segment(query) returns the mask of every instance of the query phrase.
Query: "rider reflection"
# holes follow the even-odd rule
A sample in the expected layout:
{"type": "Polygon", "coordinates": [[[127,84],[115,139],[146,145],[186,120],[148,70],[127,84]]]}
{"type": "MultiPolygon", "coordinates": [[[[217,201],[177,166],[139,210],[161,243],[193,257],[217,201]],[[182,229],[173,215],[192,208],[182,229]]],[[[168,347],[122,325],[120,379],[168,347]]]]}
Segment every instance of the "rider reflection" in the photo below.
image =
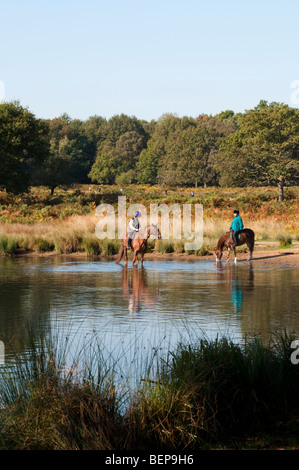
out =
{"type": "Polygon", "coordinates": [[[241,310],[243,300],[242,285],[240,280],[238,279],[237,279],[232,281],[232,288],[231,297],[233,305],[233,308],[234,314],[239,314],[241,310]]]}
{"type": "Polygon", "coordinates": [[[253,268],[251,264],[249,264],[248,269],[241,269],[236,266],[232,266],[228,264],[229,265],[223,266],[217,266],[217,276],[219,280],[221,285],[224,287],[226,292],[230,294],[230,300],[232,304],[233,309],[233,313],[237,315],[241,312],[244,299],[254,287],[254,275],[253,268]]]}

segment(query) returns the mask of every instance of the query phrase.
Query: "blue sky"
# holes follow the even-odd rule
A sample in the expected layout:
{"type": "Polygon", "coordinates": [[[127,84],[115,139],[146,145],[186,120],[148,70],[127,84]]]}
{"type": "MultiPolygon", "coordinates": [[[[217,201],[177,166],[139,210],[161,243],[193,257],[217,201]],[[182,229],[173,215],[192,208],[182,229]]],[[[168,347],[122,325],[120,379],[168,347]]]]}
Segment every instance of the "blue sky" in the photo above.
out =
{"type": "Polygon", "coordinates": [[[93,115],[99,115],[108,118],[121,113],[147,120],[157,119],[164,113],[176,113],[180,116],[196,116],[202,113],[213,114],[229,109],[239,112],[255,107],[261,99],[283,102],[291,105],[292,83],[299,78],[299,41],[298,36],[299,0],[252,0],[248,2],[235,1],[169,0],[86,0],[82,1],[72,0],[7,0],[0,3],[1,27],[0,81],[5,86],[5,101],[18,100],[40,118],[54,118],[65,112],[72,117],[84,120],[93,115]]]}

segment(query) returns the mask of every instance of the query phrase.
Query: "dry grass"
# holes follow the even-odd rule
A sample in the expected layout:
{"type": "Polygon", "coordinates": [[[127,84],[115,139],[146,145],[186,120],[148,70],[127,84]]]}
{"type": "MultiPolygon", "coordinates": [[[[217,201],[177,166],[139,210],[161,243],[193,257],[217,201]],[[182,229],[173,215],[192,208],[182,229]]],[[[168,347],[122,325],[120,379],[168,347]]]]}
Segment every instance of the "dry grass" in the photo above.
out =
{"type": "MultiPolygon", "coordinates": [[[[5,237],[3,244],[4,248],[13,239],[13,246],[24,251],[56,251],[62,253],[69,253],[77,251],[84,251],[88,254],[97,254],[111,251],[110,248],[99,246],[103,243],[96,238],[95,228],[99,218],[95,211],[98,203],[108,203],[114,205],[116,218],[116,237],[115,246],[119,246],[117,227],[117,199],[120,194],[118,187],[103,187],[100,195],[89,191],[87,186],[82,185],[75,189],[59,190],[53,199],[43,188],[32,188],[31,194],[23,198],[0,193],[0,235],[5,237]]],[[[199,188],[194,190],[195,198],[190,198],[189,190],[185,188],[177,188],[168,192],[167,196],[157,187],[131,185],[125,191],[127,210],[134,203],[143,204],[147,209],[147,220],[142,220],[142,226],[150,225],[150,204],[165,204],[169,209],[172,204],[177,204],[183,213],[183,204],[203,204],[203,246],[210,250],[214,249],[220,236],[229,230],[232,218],[232,212],[235,206],[239,207],[245,226],[254,230],[256,240],[269,241],[278,241],[285,238],[299,241],[298,190],[296,187],[286,189],[286,203],[277,203],[276,188],[199,188]]],[[[173,212],[169,213],[169,235],[162,233],[163,239],[169,241],[170,245],[158,244],[156,248],[160,251],[182,252],[185,241],[191,241],[190,234],[184,233],[181,223],[181,239],[174,237],[173,220],[173,212]]],[[[192,210],[191,221],[191,232],[195,232],[195,218],[192,210]]],[[[159,214],[159,227],[162,232],[161,214],[159,214]]],[[[127,212],[127,222],[129,217],[127,212]]]]}
{"type": "MultiPolygon", "coordinates": [[[[27,251],[56,251],[60,253],[72,253],[84,250],[87,254],[107,254],[116,252],[120,245],[117,233],[117,218],[116,222],[116,234],[115,247],[112,251],[105,248],[109,240],[99,241],[95,234],[95,230],[99,217],[95,215],[90,214],[70,217],[64,220],[57,220],[41,223],[0,223],[0,237],[5,237],[6,243],[13,239],[15,247],[16,241],[20,250],[27,251]]],[[[288,224],[283,220],[278,220],[273,217],[268,217],[262,220],[251,220],[243,218],[245,226],[254,230],[256,240],[265,241],[278,241],[284,238],[295,240],[299,239],[299,224],[293,220],[292,224],[288,224]]],[[[231,220],[222,218],[204,217],[203,224],[203,246],[211,250],[215,247],[219,238],[229,230],[231,220]]],[[[181,234],[181,239],[173,239],[173,232],[172,219],[170,216],[169,227],[169,239],[162,234],[163,243],[149,243],[150,249],[155,249],[162,253],[173,252],[184,252],[184,243],[190,241],[189,237],[185,237],[182,229],[181,234]],[[169,241],[166,248],[166,241],[169,241]]],[[[194,233],[194,218],[191,225],[194,233]]]]}

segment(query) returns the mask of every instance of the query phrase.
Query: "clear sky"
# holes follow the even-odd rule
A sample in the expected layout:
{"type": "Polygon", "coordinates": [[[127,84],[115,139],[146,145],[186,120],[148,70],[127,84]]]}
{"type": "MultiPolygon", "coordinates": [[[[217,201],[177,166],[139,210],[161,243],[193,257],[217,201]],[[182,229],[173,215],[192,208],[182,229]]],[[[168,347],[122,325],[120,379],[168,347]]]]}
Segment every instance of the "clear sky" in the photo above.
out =
{"type": "Polygon", "coordinates": [[[5,101],[18,100],[40,118],[54,118],[66,112],[72,117],[84,120],[95,114],[108,118],[121,113],[147,120],[157,119],[164,113],[175,113],[180,116],[196,116],[202,113],[213,114],[229,109],[237,112],[253,108],[261,99],[282,102],[292,105],[292,83],[299,80],[299,0],[253,0],[249,1],[233,0],[83,0],[0,0],[0,37],[1,41],[0,66],[0,91],[4,89],[5,101]]]}

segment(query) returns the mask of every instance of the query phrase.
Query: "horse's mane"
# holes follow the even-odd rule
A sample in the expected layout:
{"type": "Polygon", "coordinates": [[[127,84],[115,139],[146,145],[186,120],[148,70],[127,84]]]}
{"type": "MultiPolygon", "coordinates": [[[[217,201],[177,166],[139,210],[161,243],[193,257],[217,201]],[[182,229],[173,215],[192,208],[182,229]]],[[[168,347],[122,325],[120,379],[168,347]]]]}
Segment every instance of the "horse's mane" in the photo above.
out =
{"type": "Polygon", "coordinates": [[[139,231],[139,233],[143,234],[147,233],[147,231],[153,227],[157,229],[159,228],[156,225],[152,224],[149,225],[139,231]]]}

